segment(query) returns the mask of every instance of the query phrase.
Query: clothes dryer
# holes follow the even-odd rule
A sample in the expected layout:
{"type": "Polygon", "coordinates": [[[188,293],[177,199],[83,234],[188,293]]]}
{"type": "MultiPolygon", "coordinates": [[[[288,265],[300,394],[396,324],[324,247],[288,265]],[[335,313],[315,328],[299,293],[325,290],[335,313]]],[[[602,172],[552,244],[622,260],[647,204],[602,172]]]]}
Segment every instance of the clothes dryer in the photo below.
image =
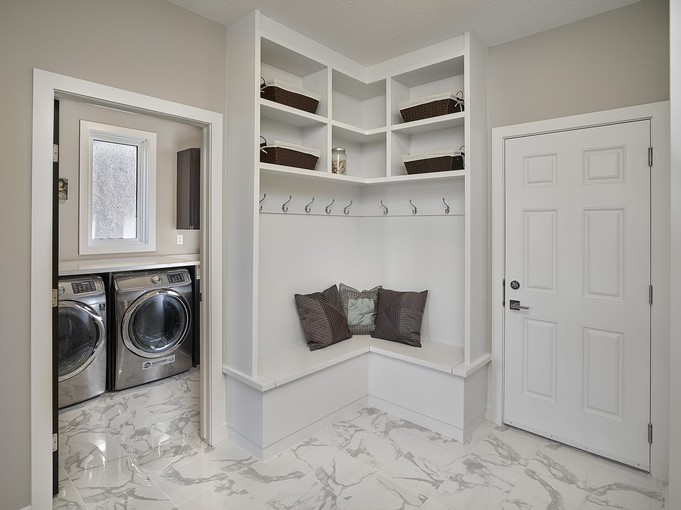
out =
{"type": "Polygon", "coordinates": [[[63,277],[59,278],[58,297],[58,341],[57,345],[58,385],[58,407],[62,408],[94,397],[104,392],[106,388],[106,292],[101,276],[81,276],[63,277]]]}
{"type": "Polygon", "coordinates": [[[187,269],[175,269],[149,272],[121,273],[113,275],[116,329],[113,389],[119,390],[139,385],[181,373],[192,367],[193,330],[192,325],[192,282],[187,269]]]}

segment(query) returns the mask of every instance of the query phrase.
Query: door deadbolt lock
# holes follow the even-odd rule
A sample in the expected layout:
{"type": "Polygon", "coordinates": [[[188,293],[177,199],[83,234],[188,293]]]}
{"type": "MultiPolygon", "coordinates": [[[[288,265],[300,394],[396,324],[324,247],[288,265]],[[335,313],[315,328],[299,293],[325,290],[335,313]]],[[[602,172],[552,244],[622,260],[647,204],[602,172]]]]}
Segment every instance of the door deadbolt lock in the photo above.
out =
{"type": "Polygon", "coordinates": [[[528,310],[531,309],[527,306],[521,306],[520,301],[518,300],[510,300],[509,302],[509,306],[511,310],[528,310]]]}
{"type": "Polygon", "coordinates": [[[520,287],[520,283],[516,280],[514,280],[510,282],[510,285],[511,289],[516,290],[518,290],[520,287]]]}

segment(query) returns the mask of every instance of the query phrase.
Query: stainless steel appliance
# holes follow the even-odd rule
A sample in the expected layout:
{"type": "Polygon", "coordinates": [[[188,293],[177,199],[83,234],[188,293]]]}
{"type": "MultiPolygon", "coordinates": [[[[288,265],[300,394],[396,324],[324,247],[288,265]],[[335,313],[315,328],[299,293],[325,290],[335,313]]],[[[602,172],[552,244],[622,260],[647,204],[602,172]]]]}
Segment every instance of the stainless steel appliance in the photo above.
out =
{"type": "Polygon", "coordinates": [[[192,281],[186,269],[147,272],[121,273],[113,275],[116,329],[113,389],[120,390],[171,376],[187,370],[192,366],[193,331],[192,324],[192,281]]]}
{"type": "Polygon", "coordinates": [[[102,278],[96,276],[82,276],[63,277],[59,278],[58,297],[58,346],[57,350],[58,372],[58,407],[62,408],[94,397],[104,392],[106,388],[106,292],[102,278]]]}

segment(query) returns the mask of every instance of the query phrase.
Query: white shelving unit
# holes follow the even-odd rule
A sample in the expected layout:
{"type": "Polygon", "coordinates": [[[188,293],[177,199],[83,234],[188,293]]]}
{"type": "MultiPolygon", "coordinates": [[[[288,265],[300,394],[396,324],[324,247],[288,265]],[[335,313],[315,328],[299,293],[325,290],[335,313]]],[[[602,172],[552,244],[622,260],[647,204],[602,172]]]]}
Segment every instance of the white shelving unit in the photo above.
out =
{"type": "Polygon", "coordinates": [[[233,438],[261,458],[273,455],[352,409],[370,403],[460,439],[480,420],[486,406],[486,365],[489,361],[487,322],[487,199],[486,48],[470,33],[366,68],[254,11],[228,28],[228,94],[227,165],[227,323],[224,371],[231,385],[228,422],[233,438]],[[429,347],[421,351],[361,338],[321,354],[308,352],[293,300],[293,294],[318,291],[340,282],[367,289],[378,284],[398,290],[430,290],[421,336],[429,347]],[[315,170],[259,163],[259,136],[318,149],[322,154],[315,170]],[[443,92],[464,92],[465,111],[412,122],[403,122],[398,103],[443,92]],[[458,148],[466,146],[465,170],[407,175],[401,156],[406,154],[458,148]],[[314,114],[259,98],[260,78],[283,80],[321,96],[320,105],[314,114]],[[348,176],[331,174],[330,154],[337,145],[346,148],[348,176]],[[442,397],[440,409],[409,396],[412,392],[405,387],[410,382],[442,397]],[[431,364],[433,356],[445,359],[446,370],[431,364]],[[393,389],[383,381],[395,379],[393,389]]]}

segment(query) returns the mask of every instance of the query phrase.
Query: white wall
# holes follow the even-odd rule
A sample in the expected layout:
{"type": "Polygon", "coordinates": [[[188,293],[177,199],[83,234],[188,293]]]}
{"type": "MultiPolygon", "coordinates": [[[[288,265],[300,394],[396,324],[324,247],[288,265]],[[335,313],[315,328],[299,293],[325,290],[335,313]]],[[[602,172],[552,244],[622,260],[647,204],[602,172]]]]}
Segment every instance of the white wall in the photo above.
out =
{"type": "Polygon", "coordinates": [[[661,101],[669,99],[668,0],[644,0],[638,3],[489,49],[488,64],[489,128],[661,101]]]}
{"type": "Polygon", "coordinates": [[[0,250],[0,320],[2,341],[0,403],[3,414],[0,425],[0,509],[16,510],[30,505],[30,418],[29,407],[30,385],[30,319],[29,315],[31,172],[32,67],[36,67],[165,99],[224,113],[226,72],[225,28],[186,11],[163,0],[53,0],[3,0],[0,4],[0,64],[1,87],[0,104],[0,149],[3,159],[0,169],[3,185],[3,197],[0,203],[0,231],[4,238],[0,250]]]}
{"type": "MultiPolygon", "coordinates": [[[[68,179],[69,189],[68,201],[60,201],[59,212],[59,261],[81,259],[114,258],[118,255],[82,256],[78,255],[79,175],[79,146],[80,120],[84,120],[157,133],[156,204],[156,255],[194,254],[199,253],[200,239],[200,230],[176,230],[176,216],[177,152],[187,148],[202,146],[202,130],[197,127],[165,119],[120,111],[93,105],[71,99],[61,99],[60,104],[60,177],[68,179]],[[184,243],[180,246],[176,242],[176,234],[184,235],[184,243]]],[[[131,254],[120,254],[119,257],[129,257],[131,254]]]]}
{"type": "MultiPolygon", "coordinates": [[[[681,307],[681,142],[681,70],[681,0],[671,0],[670,18],[671,80],[671,101],[672,179],[671,192],[672,214],[671,222],[672,250],[672,291],[671,310],[678,311],[681,307]]],[[[671,345],[670,366],[671,370],[670,396],[670,464],[669,509],[681,508],[681,370],[681,315],[673,312],[671,327],[671,345]]]]}

